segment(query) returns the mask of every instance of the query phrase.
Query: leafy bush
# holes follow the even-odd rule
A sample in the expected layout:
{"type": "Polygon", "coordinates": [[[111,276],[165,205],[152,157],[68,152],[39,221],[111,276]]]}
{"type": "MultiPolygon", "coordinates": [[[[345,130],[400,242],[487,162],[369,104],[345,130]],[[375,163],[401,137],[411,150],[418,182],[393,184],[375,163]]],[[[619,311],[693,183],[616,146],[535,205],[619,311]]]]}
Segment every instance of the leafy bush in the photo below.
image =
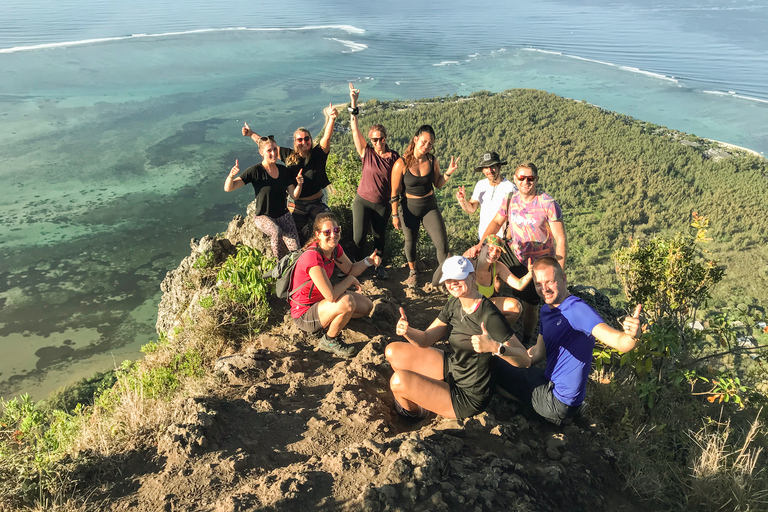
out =
{"type": "Polygon", "coordinates": [[[267,257],[258,250],[241,244],[236,255],[227,259],[218,273],[218,290],[221,297],[236,305],[236,309],[247,322],[251,329],[260,327],[266,322],[270,310],[268,300],[271,294],[271,285],[261,277],[268,270],[274,267],[275,262],[274,258],[267,257]]]}

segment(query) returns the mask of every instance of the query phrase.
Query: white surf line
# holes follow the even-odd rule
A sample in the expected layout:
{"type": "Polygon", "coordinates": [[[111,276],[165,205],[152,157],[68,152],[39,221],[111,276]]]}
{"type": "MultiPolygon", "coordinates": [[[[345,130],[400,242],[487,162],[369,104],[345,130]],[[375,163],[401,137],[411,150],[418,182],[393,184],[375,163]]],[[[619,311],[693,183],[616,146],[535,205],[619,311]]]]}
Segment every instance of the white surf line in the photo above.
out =
{"type": "Polygon", "coordinates": [[[318,26],[307,26],[295,28],[257,28],[239,27],[219,28],[199,29],[183,31],[152,34],[147,34],[141,33],[128,35],[63,42],[49,43],[0,49],[0,54],[8,54],[26,51],[31,51],[66,47],[90,45],[111,42],[143,38],[154,38],[185,35],[207,33],[234,31],[251,31],[255,32],[260,31],[265,32],[322,30],[331,29],[342,30],[352,34],[364,34],[366,30],[349,25],[322,25],[318,26]]]}

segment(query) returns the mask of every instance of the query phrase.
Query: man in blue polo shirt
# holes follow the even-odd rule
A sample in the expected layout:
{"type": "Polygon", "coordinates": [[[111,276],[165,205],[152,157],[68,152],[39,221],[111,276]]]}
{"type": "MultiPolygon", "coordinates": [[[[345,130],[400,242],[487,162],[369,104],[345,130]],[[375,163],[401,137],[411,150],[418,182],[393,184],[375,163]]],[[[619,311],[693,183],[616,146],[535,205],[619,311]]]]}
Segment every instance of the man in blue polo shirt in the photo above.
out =
{"type": "Polygon", "coordinates": [[[590,370],[594,345],[597,340],[621,352],[627,352],[635,347],[640,331],[639,315],[642,307],[638,304],[633,315],[625,317],[622,332],[607,325],[593,309],[577,297],[569,294],[564,273],[557,260],[549,256],[534,261],[533,272],[536,291],[545,303],[541,308],[538,342],[528,350],[534,364],[546,359],[546,369],[536,368],[518,368],[499,360],[495,368],[496,380],[499,387],[522,402],[532,406],[535,412],[547,420],[558,425],[579,415],[583,409],[586,385],[590,370]]]}

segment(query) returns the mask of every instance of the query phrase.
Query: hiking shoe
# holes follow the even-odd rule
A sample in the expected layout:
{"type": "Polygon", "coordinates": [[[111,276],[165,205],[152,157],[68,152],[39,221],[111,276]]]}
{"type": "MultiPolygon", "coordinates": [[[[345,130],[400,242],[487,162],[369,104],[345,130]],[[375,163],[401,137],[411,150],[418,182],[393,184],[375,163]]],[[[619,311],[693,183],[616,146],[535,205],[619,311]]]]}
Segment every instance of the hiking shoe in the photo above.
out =
{"type": "Polygon", "coordinates": [[[323,335],[318,344],[319,349],[333,354],[337,356],[347,358],[355,356],[356,350],[354,347],[343,342],[340,335],[335,338],[328,339],[327,335],[323,335]]]}
{"type": "Polygon", "coordinates": [[[409,273],[409,277],[406,279],[405,284],[407,287],[412,289],[417,287],[418,281],[418,275],[416,271],[412,269],[409,273]]]}
{"type": "Polygon", "coordinates": [[[385,280],[389,278],[388,274],[383,266],[378,266],[380,267],[376,267],[375,275],[377,279],[385,280]]]}

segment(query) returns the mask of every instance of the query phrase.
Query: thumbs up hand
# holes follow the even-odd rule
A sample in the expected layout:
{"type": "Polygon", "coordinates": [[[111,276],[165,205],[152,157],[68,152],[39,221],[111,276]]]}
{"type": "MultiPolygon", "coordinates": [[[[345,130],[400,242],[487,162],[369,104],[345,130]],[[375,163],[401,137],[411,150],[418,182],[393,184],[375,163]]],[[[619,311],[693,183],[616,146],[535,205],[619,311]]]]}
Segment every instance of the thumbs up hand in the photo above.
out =
{"type": "Polygon", "coordinates": [[[382,261],[381,256],[378,255],[378,251],[376,248],[373,253],[368,257],[369,262],[373,264],[373,265],[377,267],[381,265],[382,261]]]}
{"type": "Polygon", "coordinates": [[[409,324],[403,308],[400,306],[400,314],[401,316],[396,325],[396,334],[401,336],[405,336],[407,331],[409,327],[409,324]]]}
{"type": "Polygon", "coordinates": [[[304,181],[303,172],[303,167],[298,173],[296,179],[297,185],[302,185],[304,181]]]}
{"type": "Polygon", "coordinates": [[[235,164],[230,171],[229,176],[232,179],[234,179],[240,171],[239,164],[239,162],[236,158],[236,162],[235,164]]]}
{"type": "Polygon", "coordinates": [[[487,330],[484,321],[481,325],[481,335],[472,335],[471,342],[474,350],[479,353],[490,352],[495,352],[498,348],[498,342],[491,339],[487,330]]]}
{"type": "Polygon", "coordinates": [[[640,334],[640,315],[642,308],[642,304],[637,304],[637,305],[632,316],[628,316],[624,318],[623,325],[623,331],[634,339],[638,339],[640,334]]]}
{"type": "Polygon", "coordinates": [[[250,129],[249,125],[245,122],[243,127],[241,131],[242,131],[242,135],[246,137],[249,137],[255,133],[250,129]]]}

